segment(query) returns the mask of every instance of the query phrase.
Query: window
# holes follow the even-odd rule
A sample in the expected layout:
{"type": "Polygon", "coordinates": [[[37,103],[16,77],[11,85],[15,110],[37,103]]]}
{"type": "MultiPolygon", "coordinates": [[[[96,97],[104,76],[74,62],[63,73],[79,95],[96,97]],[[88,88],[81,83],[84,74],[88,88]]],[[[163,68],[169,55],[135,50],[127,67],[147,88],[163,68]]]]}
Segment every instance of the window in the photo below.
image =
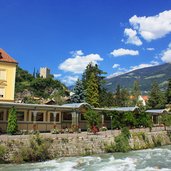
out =
{"type": "Polygon", "coordinates": [[[24,111],[17,111],[17,121],[24,121],[24,111]]]}
{"type": "Polygon", "coordinates": [[[3,121],[4,113],[4,111],[0,111],[0,121],[3,121]]]}
{"type": "Polygon", "coordinates": [[[83,113],[81,113],[81,120],[86,120],[83,113]]]}
{"type": "MultiPolygon", "coordinates": [[[[43,120],[43,114],[45,113],[41,112],[37,112],[36,119],[36,121],[38,121],[42,122],[43,120]]],[[[34,121],[34,116],[32,111],[32,121],[34,121]]]]}
{"type": "Polygon", "coordinates": [[[0,98],[4,98],[5,96],[5,88],[1,87],[0,88],[0,98]]]}
{"type": "MultiPolygon", "coordinates": [[[[50,113],[50,122],[54,122],[54,117],[53,113],[50,113]]],[[[56,116],[56,122],[59,122],[59,113],[57,113],[56,116]]]]}
{"type": "Polygon", "coordinates": [[[36,122],[37,121],[43,121],[43,112],[37,112],[36,122]]]}
{"type": "Polygon", "coordinates": [[[0,80],[6,80],[6,70],[4,70],[0,69],[0,80]]]}
{"type": "Polygon", "coordinates": [[[72,114],[68,112],[62,112],[63,118],[63,120],[72,120],[72,114]]]}

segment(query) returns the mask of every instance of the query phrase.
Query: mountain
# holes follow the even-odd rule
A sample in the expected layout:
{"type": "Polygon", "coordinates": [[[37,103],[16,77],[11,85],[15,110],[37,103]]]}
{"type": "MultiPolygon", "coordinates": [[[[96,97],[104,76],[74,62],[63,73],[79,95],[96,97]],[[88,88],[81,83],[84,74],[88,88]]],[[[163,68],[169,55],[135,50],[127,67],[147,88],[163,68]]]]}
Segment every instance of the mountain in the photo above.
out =
{"type": "Polygon", "coordinates": [[[139,81],[141,88],[141,90],[144,94],[147,90],[148,92],[151,88],[151,85],[153,81],[156,81],[159,85],[161,89],[162,89],[166,88],[167,84],[167,80],[171,78],[171,64],[167,64],[164,64],[156,66],[145,68],[140,69],[136,70],[117,76],[111,78],[107,78],[106,81],[105,87],[108,91],[113,92],[115,91],[116,87],[118,84],[122,86],[123,87],[127,88],[130,90],[133,86],[134,81],[137,80],[139,81]]]}

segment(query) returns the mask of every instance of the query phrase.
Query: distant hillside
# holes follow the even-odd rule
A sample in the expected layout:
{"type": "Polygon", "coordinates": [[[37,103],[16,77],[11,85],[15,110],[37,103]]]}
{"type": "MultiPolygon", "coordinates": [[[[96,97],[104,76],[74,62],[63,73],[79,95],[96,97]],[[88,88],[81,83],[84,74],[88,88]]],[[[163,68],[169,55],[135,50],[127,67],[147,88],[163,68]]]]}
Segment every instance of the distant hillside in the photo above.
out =
{"type": "Polygon", "coordinates": [[[171,64],[163,64],[161,65],[155,66],[141,69],[135,70],[131,72],[108,79],[106,79],[106,83],[105,87],[106,87],[108,91],[113,92],[115,91],[117,85],[119,84],[123,87],[130,89],[131,89],[135,80],[139,80],[142,92],[149,91],[151,87],[151,83],[154,81],[156,81],[159,85],[161,89],[165,88],[167,85],[167,80],[171,78],[171,64]]]}
{"type": "Polygon", "coordinates": [[[16,75],[15,94],[15,98],[18,99],[30,98],[37,97],[41,99],[48,99],[54,91],[58,91],[62,97],[68,94],[68,90],[65,85],[60,82],[59,80],[55,80],[52,78],[40,78],[38,74],[36,77],[35,77],[26,71],[19,67],[17,67],[16,75]]]}

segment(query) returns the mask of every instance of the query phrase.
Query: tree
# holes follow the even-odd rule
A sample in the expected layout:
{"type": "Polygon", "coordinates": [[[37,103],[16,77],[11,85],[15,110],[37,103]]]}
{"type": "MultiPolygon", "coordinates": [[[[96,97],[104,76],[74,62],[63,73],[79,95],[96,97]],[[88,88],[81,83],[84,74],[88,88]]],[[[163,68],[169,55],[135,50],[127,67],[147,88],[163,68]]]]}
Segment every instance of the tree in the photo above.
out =
{"type": "Polygon", "coordinates": [[[109,92],[108,93],[104,87],[101,91],[99,98],[100,100],[99,99],[100,107],[110,107],[114,105],[114,100],[113,93],[109,92]]]}
{"type": "Polygon", "coordinates": [[[65,104],[64,103],[64,99],[61,92],[59,91],[55,91],[51,97],[53,100],[54,98],[55,103],[59,105],[65,104]]]}
{"type": "Polygon", "coordinates": [[[86,90],[88,85],[88,81],[90,78],[92,73],[94,73],[95,76],[97,80],[98,86],[99,92],[101,88],[101,86],[103,83],[103,81],[105,77],[103,76],[102,75],[102,74],[106,74],[104,71],[100,70],[97,64],[94,65],[92,62],[88,64],[82,76],[82,81],[84,89],[85,90],[86,90]]]}
{"type": "Polygon", "coordinates": [[[166,94],[167,104],[171,104],[171,79],[169,79],[168,82],[168,86],[166,92],[166,94]]]}
{"type": "Polygon", "coordinates": [[[8,134],[12,134],[12,135],[16,133],[18,128],[17,121],[16,111],[15,107],[12,107],[9,111],[8,121],[7,132],[8,134]]]}
{"type": "Polygon", "coordinates": [[[131,128],[135,127],[136,125],[135,113],[131,112],[124,112],[123,115],[124,119],[123,117],[124,125],[125,126],[131,128]]]}
{"type": "Polygon", "coordinates": [[[129,106],[129,93],[126,88],[121,88],[120,85],[117,85],[115,96],[114,100],[115,98],[115,106],[122,107],[129,106]]]}
{"type": "Polygon", "coordinates": [[[133,86],[132,92],[133,100],[133,105],[136,105],[137,104],[138,96],[141,95],[140,87],[139,82],[138,80],[135,80],[133,86]]]}
{"type": "Polygon", "coordinates": [[[87,84],[86,95],[86,102],[95,107],[98,107],[99,105],[99,94],[98,83],[97,78],[96,78],[94,73],[92,72],[87,84]]]}
{"type": "Polygon", "coordinates": [[[121,91],[121,105],[122,107],[129,106],[130,102],[130,95],[127,89],[126,88],[122,88],[121,91]]]}
{"type": "Polygon", "coordinates": [[[100,121],[100,115],[96,112],[93,110],[89,109],[85,114],[84,112],[84,118],[87,120],[89,128],[92,128],[94,126],[98,126],[100,121]]]}
{"type": "Polygon", "coordinates": [[[149,97],[148,104],[150,108],[158,109],[160,108],[164,108],[166,103],[166,99],[163,92],[160,91],[162,90],[160,90],[158,85],[157,82],[153,82],[152,85],[151,90],[149,94],[149,97]]]}
{"type": "Polygon", "coordinates": [[[165,127],[165,131],[166,130],[166,126],[171,126],[171,115],[169,114],[164,114],[162,115],[161,116],[161,123],[163,123],[165,127]]]}
{"type": "Polygon", "coordinates": [[[117,85],[115,95],[115,105],[117,106],[121,106],[121,89],[120,85],[117,85]]]}
{"type": "Polygon", "coordinates": [[[71,96],[71,102],[76,103],[81,103],[85,101],[85,94],[83,86],[82,81],[78,79],[74,88],[73,91],[74,94],[71,96]]]}

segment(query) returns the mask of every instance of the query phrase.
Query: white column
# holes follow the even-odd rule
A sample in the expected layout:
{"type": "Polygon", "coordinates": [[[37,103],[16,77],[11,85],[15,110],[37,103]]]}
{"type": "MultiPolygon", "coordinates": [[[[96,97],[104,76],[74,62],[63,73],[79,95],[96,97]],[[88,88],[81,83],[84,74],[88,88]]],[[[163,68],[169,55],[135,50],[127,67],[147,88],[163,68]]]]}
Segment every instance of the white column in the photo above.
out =
{"type": "Polygon", "coordinates": [[[71,113],[72,115],[72,124],[76,124],[77,126],[77,113],[75,111],[71,113]]]}
{"type": "Polygon", "coordinates": [[[102,113],[101,117],[102,115],[102,127],[104,124],[104,115],[102,113]]]}
{"type": "Polygon", "coordinates": [[[33,121],[34,125],[36,122],[37,112],[39,111],[33,111],[33,121]]]}
{"type": "Polygon", "coordinates": [[[53,114],[54,120],[54,124],[56,124],[56,120],[57,112],[52,112],[53,114]]]}

